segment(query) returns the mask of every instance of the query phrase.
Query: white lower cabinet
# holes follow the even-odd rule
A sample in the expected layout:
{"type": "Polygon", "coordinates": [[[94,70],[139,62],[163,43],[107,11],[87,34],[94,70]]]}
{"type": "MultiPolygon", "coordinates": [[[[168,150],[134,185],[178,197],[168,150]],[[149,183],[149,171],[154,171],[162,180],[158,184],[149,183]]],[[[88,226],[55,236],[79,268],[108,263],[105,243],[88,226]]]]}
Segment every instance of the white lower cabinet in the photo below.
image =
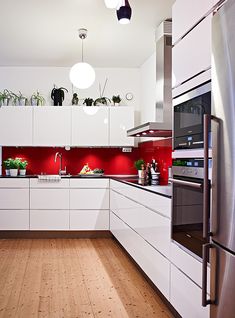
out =
{"type": "Polygon", "coordinates": [[[17,209],[15,210],[24,209],[29,209],[29,189],[19,188],[1,188],[0,191],[0,209],[12,209],[10,210],[17,209]]]}
{"type": "Polygon", "coordinates": [[[0,230],[29,230],[29,210],[0,210],[0,230]]]}
{"type": "Polygon", "coordinates": [[[59,209],[63,210],[64,209],[69,209],[69,189],[53,189],[46,188],[42,189],[30,189],[30,209],[38,209],[36,210],[44,209],[48,210],[53,209],[59,209]]]}
{"type": "Polygon", "coordinates": [[[70,230],[109,230],[109,210],[71,210],[70,213],[70,230]]]}
{"type": "Polygon", "coordinates": [[[122,245],[147,275],[157,287],[165,297],[169,300],[169,290],[170,268],[170,263],[167,258],[166,258],[159,253],[139,235],[133,230],[124,222],[114,214],[115,213],[110,212],[110,229],[113,234],[122,245]]]}
{"type": "Polygon", "coordinates": [[[209,318],[209,307],[202,307],[201,302],[202,295],[202,291],[200,287],[199,287],[185,275],[177,268],[171,263],[170,296],[170,301],[173,306],[183,318],[209,318]]]}
{"type": "Polygon", "coordinates": [[[30,213],[30,230],[69,230],[69,210],[31,210],[30,213]]]}
{"type": "Polygon", "coordinates": [[[107,189],[70,189],[70,209],[85,209],[83,210],[89,209],[87,210],[96,209],[109,209],[109,190],[107,189]]]}

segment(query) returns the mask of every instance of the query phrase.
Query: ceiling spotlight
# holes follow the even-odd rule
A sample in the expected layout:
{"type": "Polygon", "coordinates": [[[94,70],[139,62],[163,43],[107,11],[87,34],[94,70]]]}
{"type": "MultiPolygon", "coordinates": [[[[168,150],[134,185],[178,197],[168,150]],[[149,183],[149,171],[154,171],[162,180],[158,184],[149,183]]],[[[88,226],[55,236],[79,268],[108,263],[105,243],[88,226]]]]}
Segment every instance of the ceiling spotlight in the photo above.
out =
{"type": "Polygon", "coordinates": [[[117,0],[104,0],[106,7],[110,9],[119,9],[120,5],[121,7],[121,2],[123,1],[117,0]]]}
{"type": "Polygon", "coordinates": [[[127,24],[130,23],[131,16],[132,14],[132,10],[131,8],[128,0],[126,0],[122,2],[124,2],[116,12],[117,12],[117,17],[119,21],[119,23],[123,24],[127,24]]]}
{"type": "Polygon", "coordinates": [[[84,29],[79,29],[79,36],[82,41],[82,62],[77,63],[71,67],[70,74],[69,73],[70,80],[75,87],[81,89],[85,89],[89,87],[94,83],[95,79],[95,72],[93,68],[90,64],[84,62],[83,59],[83,40],[86,39],[87,35],[87,29],[82,28],[84,29]]]}

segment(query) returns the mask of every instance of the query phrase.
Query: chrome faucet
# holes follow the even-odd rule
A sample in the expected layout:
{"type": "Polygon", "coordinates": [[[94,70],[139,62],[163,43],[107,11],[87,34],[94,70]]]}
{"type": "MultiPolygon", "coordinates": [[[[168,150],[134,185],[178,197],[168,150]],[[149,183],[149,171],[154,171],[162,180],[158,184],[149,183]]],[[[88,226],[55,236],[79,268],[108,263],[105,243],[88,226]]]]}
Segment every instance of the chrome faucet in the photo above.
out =
{"type": "Polygon", "coordinates": [[[55,156],[54,160],[56,164],[57,158],[58,156],[60,158],[60,162],[59,175],[65,175],[66,173],[66,165],[63,171],[62,168],[62,153],[57,152],[55,155],[55,156]]]}

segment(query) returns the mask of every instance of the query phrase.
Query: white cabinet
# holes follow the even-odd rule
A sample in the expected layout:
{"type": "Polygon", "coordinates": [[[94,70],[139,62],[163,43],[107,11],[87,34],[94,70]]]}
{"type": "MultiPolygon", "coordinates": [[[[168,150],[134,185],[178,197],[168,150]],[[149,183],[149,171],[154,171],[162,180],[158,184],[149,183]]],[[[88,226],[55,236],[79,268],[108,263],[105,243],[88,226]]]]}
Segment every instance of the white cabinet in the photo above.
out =
{"type": "Polygon", "coordinates": [[[1,208],[0,213],[0,230],[29,230],[29,210],[2,210],[1,208]]]}
{"type": "Polygon", "coordinates": [[[71,144],[71,111],[70,107],[62,107],[58,106],[56,107],[49,106],[45,107],[35,107],[33,113],[33,146],[66,146],[71,144]]]}
{"type": "Polygon", "coordinates": [[[72,107],[72,146],[109,146],[109,108],[101,106],[91,106],[89,107],[72,107]]]}
{"type": "Polygon", "coordinates": [[[0,191],[0,209],[25,209],[29,209],[29,191],[28,189],[18,188],[20,189],[12,188],[13,189],[7,188],[1,188],[0,191]]]}
{"type": "Polygon", "coordinates": [[[33,118],[32,107],[16,106],[18,107],[10,106],[0,107],[0,146],[32,146],[32,136],[33,130],[32,126],[33,118]]]}
{"type": "Polygon", "coordinates": [[[109,140],[110,146],[134,146],[134,138],[132,137],[127,137],[127,130],[134,127],[134,111],[133,107],[120,106],[118,107],[110,107],[110,142],[109,140]]]}
{"type": "Polygon", "coordinates": [[[70,213],[70,230],[109,230],[109,210],[71,210],[70,213]]]}
{"type": "Polygon", "coordinates": [[[58,210],[62,210],[69,209],[69,189],[52,189],[47,188],[43,189],[30,189],[30,209],[42,210],[44,209],[49,210],[53,209],[58,210]]]}
{"type": "Polygon", "coordinates": [[[217,0],[176,0],[172,7],[172,37],[173,45],[177,41],[191,29],[195,25],[204,17],[206,16],[213,6],[213,2],[219,2],[217,0]]]}
{"type": "Polygon", "coordinates": [[[89,209],[87,210],[96,209],[102,209],[109,209],[109,190],[107,189],[70,189],[70,209],[89,209]]]}
{"type": "Polygon", "coordinates": [[[30,213],[30,230],[69,230],[69,210],[31,210],[30,213]]]}
{"type": "Polygon", "coordinates": [[[170,219],[159,214],[111,190],[110,197],[110,209],[121,219],[144,239],[148,242],[164,255],[169,258],[170,244],[170,219]]]}
{"type": "Polygon", "coordinates": [[[170,262],[158,252],[140,236],[134,231],[125,223],[113,213],[111,211],[110,216],[110,229],[112,233],[147,275],[157,287],[165,297],[169,300],[169,291],[170,269],[170,262]]]}
{"type": "Polygon", "coordinates": [[[207,70],[211,65],[211,15],[210,15],[200,23],[176,45],[172,48],[172,69],[173,87],[178,85],[194,76],[203,71],[207,70]]]}
{"type": "Polygon", "coordinates": [[[170,293],[170,302],[182,317],[183,318],[209,318],[209,306],[203,308],[201,304],[202,294],[202,290],[195,284],[186,276],[179,270],[173,265],[171,263],[171,270],[170,293]]]}
{"type": "Polygon", "coordinates": [[[81,178],[79,179],[70,179],[70,188],[81,188],[85,189],[98,188],[102,188],[106,189],[109,188],[109,179],[107,178],[98,179],[94,178],[84,179],[86,178],[81,178]]]}

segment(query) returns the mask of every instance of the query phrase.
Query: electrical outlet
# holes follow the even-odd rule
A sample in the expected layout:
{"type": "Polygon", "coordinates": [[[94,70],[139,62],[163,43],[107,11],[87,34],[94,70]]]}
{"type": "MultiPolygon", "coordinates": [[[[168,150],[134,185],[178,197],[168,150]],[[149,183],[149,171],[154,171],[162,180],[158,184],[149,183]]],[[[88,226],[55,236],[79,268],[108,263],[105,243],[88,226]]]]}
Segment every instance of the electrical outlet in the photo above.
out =
{"type": "Polygon", "coordinates": [[[122,152],[127,152],[128,153],[132,152],[132,148],[130,147],[123,147],[122,150],[122,152]]]}

